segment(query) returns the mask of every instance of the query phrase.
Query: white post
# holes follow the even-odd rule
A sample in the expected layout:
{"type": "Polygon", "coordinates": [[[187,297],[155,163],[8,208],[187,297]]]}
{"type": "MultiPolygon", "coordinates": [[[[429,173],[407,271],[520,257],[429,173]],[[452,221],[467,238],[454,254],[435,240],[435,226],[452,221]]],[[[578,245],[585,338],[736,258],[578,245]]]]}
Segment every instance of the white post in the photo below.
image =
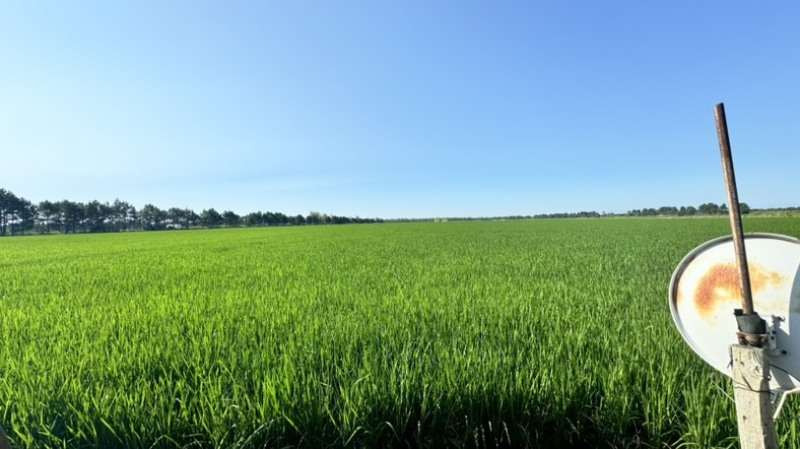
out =
{"type": "Polygon", "coordinates": [[[733,379],[737,418],[741,449],[778,449],[769,388],[769,363],[765,355],[764,349],[735,344],[730,346],[733,364],[733,379]]]}

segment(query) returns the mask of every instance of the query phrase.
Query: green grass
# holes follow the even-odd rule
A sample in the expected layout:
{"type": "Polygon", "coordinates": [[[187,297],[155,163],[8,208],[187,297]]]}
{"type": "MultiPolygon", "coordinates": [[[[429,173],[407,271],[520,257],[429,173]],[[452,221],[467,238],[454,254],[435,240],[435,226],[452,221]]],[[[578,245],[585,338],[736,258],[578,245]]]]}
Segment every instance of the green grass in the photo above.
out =
{"type": "MultiPolygon", "coordinates": [[[[399,224],[5,238],[0,243],[0,423],[17,447],[208,447],[231,448],[282,447],[733,447],[737,442],[730,382],[692,354],[672,324],[666,297],[670,275],[685,254],[704,241],[729,233],[726,219],[611,219],[399,224]]],[[[800,219],[747,219],[745,229],[800,236],[800,219]]],[[[800,410],[790,399],[777,429],[785,447],[800,448],[800,430],[790,417],[800,410]]]]}

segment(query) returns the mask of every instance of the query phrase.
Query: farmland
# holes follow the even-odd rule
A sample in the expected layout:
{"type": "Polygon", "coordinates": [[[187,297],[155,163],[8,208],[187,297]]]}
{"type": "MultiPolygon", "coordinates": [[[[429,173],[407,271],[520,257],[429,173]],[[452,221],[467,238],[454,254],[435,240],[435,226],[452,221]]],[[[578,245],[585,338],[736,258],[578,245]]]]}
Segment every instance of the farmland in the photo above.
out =
{"type": "MultiPolygon", "coordinates": [[[[686,253],[704,241],[729,233],[727,219],[622,219],[380,224],[3,238],[0,246],[0,423],[17,447],[516,447],[728,447],[736,444],[735,418],[730,383],[693,354],[673,326],[666,298],[671,273],[686,253]]],[[[746,219],[745,230],[800,235],[798,218],[746,219]]],[[[789,418],[800,411],[791,399],[777,425],[783,447],[800,447],[800,424],[789,418]]]]}

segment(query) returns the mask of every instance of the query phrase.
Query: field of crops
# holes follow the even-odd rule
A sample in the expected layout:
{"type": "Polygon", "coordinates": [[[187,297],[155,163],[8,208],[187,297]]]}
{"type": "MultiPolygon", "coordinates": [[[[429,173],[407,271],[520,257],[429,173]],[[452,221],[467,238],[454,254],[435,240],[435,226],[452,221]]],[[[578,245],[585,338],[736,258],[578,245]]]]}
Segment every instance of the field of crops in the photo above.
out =
{"type": "MultiPolygon", "coordinates": [[[[666,301],[670,274],[687,252],[704,241],[729,233],[727,219],[610,219],[360,225],[0,238],[0,423],[16,447],[208,447],[231,448],[282,447],[606,447],[731,447],[737,443],[730,383],[693,354],[673,326],[666,301]]],[[[783,447],[800,448],[799,404],[790,399],[777,426],[783,447]]],[[[744,230],[782,233],[800,238],[800,218],[747,219],[744,230]]]]}

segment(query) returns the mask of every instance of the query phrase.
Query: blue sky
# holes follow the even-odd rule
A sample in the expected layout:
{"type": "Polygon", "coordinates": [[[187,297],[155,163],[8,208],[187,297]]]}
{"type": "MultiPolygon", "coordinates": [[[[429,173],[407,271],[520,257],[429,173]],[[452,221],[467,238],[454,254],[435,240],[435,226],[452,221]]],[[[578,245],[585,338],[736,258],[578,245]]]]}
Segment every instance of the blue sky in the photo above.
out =
{"type": "Polygon", "coordinates": [[[302,1],[6,2],[0,19],[0,186],[32,201],[68,199],[78,201],[125,199],[135,205],[231,210],[241,214],[258,210],[305,214],[313,210],[331,214],[368,217],[490,216],[582,211],[623,212],[636,208],[726,201],[712,108],[720,101],[726,105],[741,200],[755,207],[800,206],[800,3],[736,1],[479,2],[475,1],[302,1]]]}

